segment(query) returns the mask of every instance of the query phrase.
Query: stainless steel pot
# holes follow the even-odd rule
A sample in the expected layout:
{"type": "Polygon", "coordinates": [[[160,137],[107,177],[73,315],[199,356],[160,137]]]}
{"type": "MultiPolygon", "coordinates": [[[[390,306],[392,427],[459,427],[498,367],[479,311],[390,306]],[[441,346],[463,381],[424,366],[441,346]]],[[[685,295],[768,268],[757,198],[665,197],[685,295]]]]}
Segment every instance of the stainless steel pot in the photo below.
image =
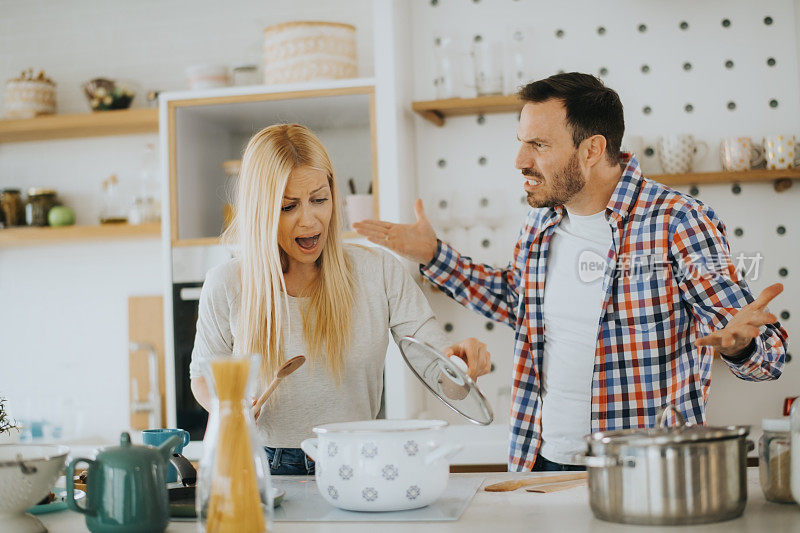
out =
{"type": "Polygon", "coordinates": [[[748,426],[712,427],[687,425],[675,406],[669,405],[658,416],[657,429],[630,429],[595,433],[586,437],[588,454],[578,456],[587,466],[591,508],[597,518],[614,522],[649,525],[679,525],[709,523],[736,518],[742,514],[746,504],[746,463],[748,447],[752,448],[753,443],[746,440],[749,430],[748,426]],[[678,424],[668,428],[667,421],[671,411],[678,424]]]}

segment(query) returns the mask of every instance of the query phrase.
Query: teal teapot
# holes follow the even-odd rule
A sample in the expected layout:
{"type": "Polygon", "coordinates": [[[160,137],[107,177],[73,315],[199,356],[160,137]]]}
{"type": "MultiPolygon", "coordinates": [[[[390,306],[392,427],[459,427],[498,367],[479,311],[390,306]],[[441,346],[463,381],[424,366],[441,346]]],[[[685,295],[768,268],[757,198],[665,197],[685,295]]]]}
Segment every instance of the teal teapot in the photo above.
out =
{"type": "Polygon", "coordinates": [[[169,506],[167,484],[168,462],[175,447],[183,444],[183,439],[176,434],[157,447],[132,445],[129,433],[123,432],[120,437],[120,445],[101,450],[95,459],[75,458],[68,465],[66,475],[66,500],[69,508],[85,515],[87,528],[94,533],[159,533],[165,530],[169,522],[169,506]],[[75,467],[80,463],[88,464],[85,505],[79,508],[74,498],[74,483],[75,467]]]}

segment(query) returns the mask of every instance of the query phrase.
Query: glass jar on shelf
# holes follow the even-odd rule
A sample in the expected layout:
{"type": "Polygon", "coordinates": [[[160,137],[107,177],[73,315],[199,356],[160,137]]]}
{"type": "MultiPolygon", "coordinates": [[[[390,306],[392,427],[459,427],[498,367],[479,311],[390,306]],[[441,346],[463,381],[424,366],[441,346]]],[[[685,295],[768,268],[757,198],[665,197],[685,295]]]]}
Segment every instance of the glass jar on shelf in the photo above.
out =
{"type": "Polygon", "coordinates": [[[57,205],[57,191],[50,189],[36,188],[32,188],[27,191],[28,197],[28,202],[26,206],[26,221],[29,226],[37,226],[42,227],[48,225],[48,214],[51,208],[57,205]]]}
{"type": "Polygon", "coordinates": [[[119,182],[117,176],[113,174],[110,177],[102,182],[102,201],[99,219],[101,224],[114,224],[127,223],[127,206],[123,199],[119,190],[119,182]]]}
{"type": "Polygon", "coordinates": [[[154,143],[149,143],[145,147],[142,157],[138,185],[138,192],[134,198],[128,214],[128,223],[133,224],[156,223],[160,221],[161,215],[161,208],[159,199],[158,162],[158,155],[154,143]]]}
{"type": "Polygon", "coordinates": [[[0,193],[0,211],[2,211],[2,217],[5,227],[21,226],[25,224],[25,207],[19,189],[7,188],[0,193]]]}

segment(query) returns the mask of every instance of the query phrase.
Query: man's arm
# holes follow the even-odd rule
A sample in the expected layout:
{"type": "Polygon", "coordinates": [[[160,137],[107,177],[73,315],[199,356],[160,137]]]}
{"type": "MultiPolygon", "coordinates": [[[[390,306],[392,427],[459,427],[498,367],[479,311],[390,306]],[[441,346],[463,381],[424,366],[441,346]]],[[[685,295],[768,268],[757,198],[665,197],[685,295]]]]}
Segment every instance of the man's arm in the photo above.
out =
{"type": "Polygon", "coordinates": [[[474,263],[469,257],[462,256],[447,244],[439,240],[436,254],[433,260],[426,265],[420,265],[420,272],[428,279],[452,298],[464,306],[493,320],[505,323],[512,328],[516,326],[519,311],[521,279],[525,260],[521,251],[521,242],[527,241],[523,234],[515,247],[514,262],[504,269],[493,268],[486,265],[474,263]]]}
{"type": "Polygon", "coordinates": [[[784,364],[788,334],[766,308],[766,304],[780,292],[782,287],[775,285],[767,288],[758,299],[754,298],[744,278],[740,276],[731,260],[724,226],[711,209],[705,206],[679,213],[670,228],[671,258],[677,269],[676,275],[683,300],[690,308],[699,325],[700,335],[696,342],[698,347],[709,346],[716,348],[733,373],[742,379],[756,381],[776,379],[781,375],[784,364]]]}
{"type": "Polygon", "coordinates": [[[417,220],[415,224],[397,224],[381,221],[365,221],[354,224],[354,229],[373,243],[383,246],[421,265],[420,270],[424,276],[461,304],[490,318],[515,328],[520,305],[520,289],[527,256],[528,236],[531,230],[533,216],[529,215],[514,251],[514,261],[504,270],[474,263],[470,258],[462,256],[448,245],[439,240],[425,214],[422,202],[418,198],[414,207],[417,220]]]}

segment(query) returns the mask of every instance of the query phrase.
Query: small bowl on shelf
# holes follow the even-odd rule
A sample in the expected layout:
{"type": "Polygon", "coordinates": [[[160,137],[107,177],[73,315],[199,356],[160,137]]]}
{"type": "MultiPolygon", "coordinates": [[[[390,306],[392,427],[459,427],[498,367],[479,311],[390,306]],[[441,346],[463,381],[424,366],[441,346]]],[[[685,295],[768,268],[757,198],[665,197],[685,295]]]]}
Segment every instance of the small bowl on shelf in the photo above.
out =
{"type": "Polygon", "coordinates": [[[112,80],[104,78],[95,78],[83,84],[84,93],[90,106],[93,111],[101,111],[125,109],[129,108],[138,90],[138,85],[133,82],[122,80],[112,80]]]}

